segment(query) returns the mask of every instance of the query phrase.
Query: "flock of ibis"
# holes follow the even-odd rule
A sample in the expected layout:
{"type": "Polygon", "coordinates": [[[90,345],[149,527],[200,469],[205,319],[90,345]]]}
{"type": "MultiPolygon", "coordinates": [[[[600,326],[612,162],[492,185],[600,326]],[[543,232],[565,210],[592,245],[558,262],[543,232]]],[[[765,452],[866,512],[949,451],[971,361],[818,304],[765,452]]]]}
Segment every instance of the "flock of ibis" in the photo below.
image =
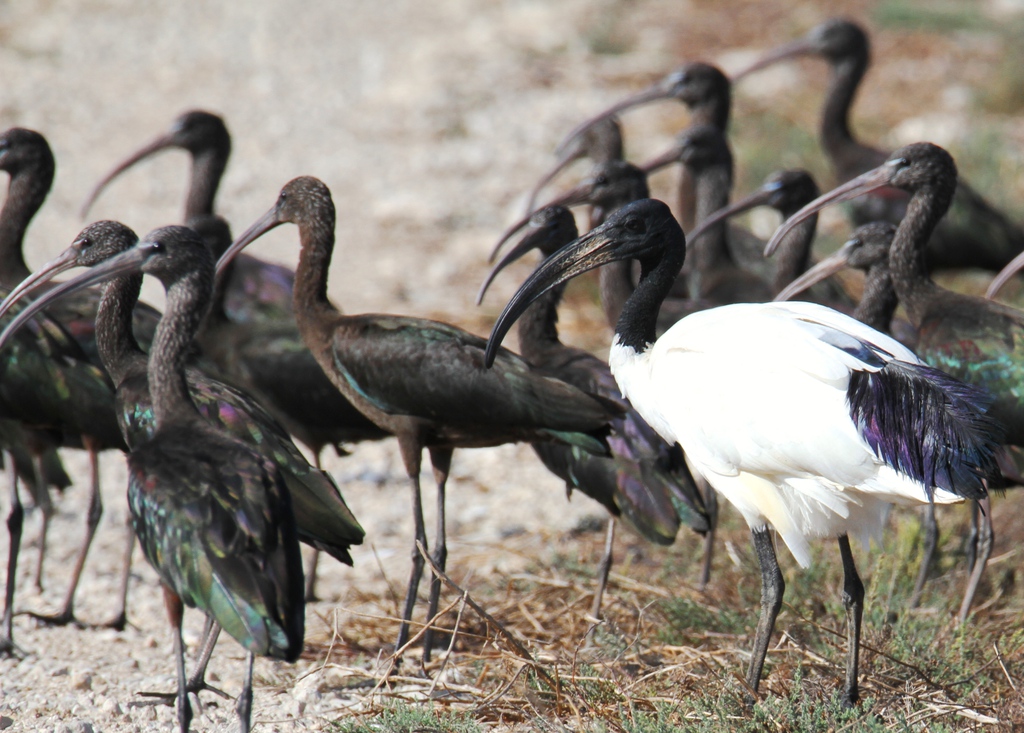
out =
{"type": "MultiPolygon", "coordinates": [[[[250,727],[254,655],[296,660],[303,647],[306,602],[315,597],[316,562],[303,571],[300,541],[347,564],[366,532],[319,461],[324,448],[395,436],[411,488],[415,538],[396,655],[406,649],[426,559],[443,571],[446,563],[446,486],[454,450],[529,441],[548,470],[607,509],[610,523],[600,586],[607,576],[616,521],[660,546],[672,543],[683,525],[705,537],[701,584],[714,583],[711,560],[721,495],[748,523],[762,576],[761,608],[745,683],[756,693],[785,586],[775,538],[806,568],[812,539],[837,540],[842,558],[849,647],[841,701],[858,702],[858,652],[865,592],[849,540],[880,537],[892,504],[924,507],[926,548],[914,595],[919,597],[936,544],[935,503],[973,502],[975,528],[969,544],[971,569],[958,618],[967,618],[993,543],[989,490],[1021,482],[1012,450],[1024,444],[1024,311],[940,288],[930,274],[941,267],[1007,268],[993,290],[1024,265],[1024,231],[967,185],[947,151],[924,141],[887,153],[858,142],[849,125],[850,108],[869,59],[868,36],[855,22],[833,18],[730,78],[710,63],[693,62],[579,125],[560,144],[556,165],[530,190],[527,215],[502,236],[492,258],[515,236],[521,239],[495,266],[478,296],[506,266],[536,248],[542,257],[484,339],[448,323],[394,314],[343,314],[326,295],[337,226],[331,191],[310,175],[286,182],[270,209],[234,240],[214,201],[232,143],[221,117],[193,110],[112,170],[89,196],[84,211],[129,166],[168,147],[188,150],[193,164],[183,224],[139,236],[123,223],[102,220],[85,226],[64,253],[31,274],[22,255],[22,239],[50,189],[55,162],[44,136],[18,127],[0,135],[0,166],[11,178],[0,220],[0,319],[0,443],[11,479],[7,520],[9,543],[0,654],[20,656],[12,622],[23,519],[19,482],[24,483],[43,520],[35,583],[42,577],[51,489],[68,486],[56,447],[89,450],[92,468],[85,536],[62,608],[40,623],[76,624],[74,597],[102,511],[97,453],[115,449],[126,453],[132,531],[119,606],[108,624],[123,629],[132,544],[137,540],[159,577],[174,640],[178,690],[170,694],[182,732],[191,727],[191,694],[208,689],[204,670],[222,629],[247,650],[245,681],[236,705],[242,731],[250,727]],[[728,137],[731,85],[800,53],[821,57],[831,68],[819,134],[839,186],[825,193],[804,170],[782,170],[731,206],[734,161],[728,137]],[[607,363],[560,340],[557,315],[567,280],[599,268],[601,303],[614,332],[607,363]],[[659,99],[677,99],[689,109],[691,123],[664,154],[642,164],[629,163],[618,114],[659,99]],[[818,211],[848,200],[855,230],[839,252],[817,263],[813,252],[818,211]],[[299,254],[295,272],[240,253],[248,244],[283,223],[296,226],[299,254]],[[201,609],[209,621],[196,668],[187,675],[181,628],[184,606],[201,609]],[[767,243],[727,220],[758,205],[774,208],[785,221],[767,243]],[[674,207],[648,197],[647,174],[679,163],[681,174],[674,207]],[[428,542],[419,480],[426,449],[436,482],[437,528],[428,542]],[[585,157],[594,165],[586,180],[535,207],[566,165],[585,157]],[[159,279],[167,294],[163,315],[138,301],[146,274],[159,279]],[[850,266],[867,272],[859,303],[829,277],[850,266]],[[517,320],[522,356],[501,348],[502,338],[517,320]],[[586,232],[580,237],[571,207],[589,206],[586,232]],[[61,284],[51,279],[75,267],[87,269],[61,284]],[[310,449],[311,464],[292,439],[310,449]]],[[[430,573],[426,619],[438,610],[441,579],[430,573]]],[[[432,653],[434,631],[422,633],[425,659],[432,653]]],[[[600,587],[591,613],[600,615],[600,587]]]]}

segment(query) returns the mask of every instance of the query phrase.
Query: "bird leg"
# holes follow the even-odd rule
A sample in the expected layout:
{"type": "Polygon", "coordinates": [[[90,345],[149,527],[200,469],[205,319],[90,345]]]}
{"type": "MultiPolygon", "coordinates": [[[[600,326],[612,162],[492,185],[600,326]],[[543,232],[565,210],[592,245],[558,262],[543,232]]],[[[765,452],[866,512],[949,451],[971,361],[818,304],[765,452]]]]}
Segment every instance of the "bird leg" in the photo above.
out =
{"type": "Polygon", "coordinates": [[[922,552],[921,564],[909,604],[911,608],[915,608],[919,605],[920,600],[938,542],[938,530],[935,511],[935,505],[933,501],[929,501],[924,507],[923,526],[925,531],[922,552]]]}
{"type": "Polygon", "coordinates": [[[842,703],[848,707],[853,707],[859,698],[858,679],[859,650],[864,593],[864,586],[855,567],[848,536],[844,533],[838,539],[843,564],[844,576],[843,604],[846,610],[848,633],[848,651],[844,689],[842,703]]]}
{"type": "MultiPolygon", "coordinates": [[[[308,568],[305,577],[305,586],[304,599],[306,603],[311,603],[318,600],[315,592],[315,588],[319,556],[320,552],[317,548],[313,548],[312,552],[309,556],[308,568]]],[[[321,470],[321,456],[322,446],[314,450],[314,465],[317,470],[321,470]]]]}
{"type": "Polygon", "coordinates": [[[759,529],[752,529],[752,538],[761,569],[762,578],[761,611],[756,631],[752,653],[747,675],[747,683],[753,692],[757,692],[771,636],[777,616],[781,608],[785,584],[778,563],[769,528],[766,526],[759,529]]]}
{"type": "Polygon", "coordinates": [[[49,523],[54,511],[49,491],[45,483],[42,465],[42,453],[34,457],[36,478],[35,494],[34,498],[42,516],[39,540],[39,554],[33,582],[36,590],[41,593],[43,589],[42,582],[43,568],[46,548],[49,523]]]}
{"type": "Polygon", "coordinates": [[[980,513],[980,531],[978,535],[976,558],[969,579],[967,588],[958,615],[958,622],[962,624],[968,615],[982,575],[993,550],[994,535],[991,514],[990,500],[988,496],[975,502],[975,511],[980,513]]]}
{"type": "Polygon", "coordinates": [[[421,491],[419,475],[421,466],[421,448],[417,442],[399,438],[399,447],[411,485],[415,536],[412,555],[412,569],[403,610],[402,620],[396,645],[396,652],[405,645],[409,637],[409,627],[424,566],[424,561],[417,548],[416,542],[421,542],[426,551],[427,546],[421,499],[421,491]]]}
{"type": "Polygon", "coordinates": [[[242,691],[239,696],[236,703],[236,709],[239,719],[239,727],[240,733],[249,733],[251,726],[251,721],[253,694],[252,687],[253,675],[254,655],[251,651],[247,653],[246,666],[246,672],[242,691]]]}
{"type": "MultiPolygon", "coordinates": [[[[444,572],[446,565],[447,552],[446,537],[446,484],[450,469],[453,453],[452,449],[440,449],[430,448],[430,455],[434,476],[437,487],[437,530],[435,538],[435,548],[431,558],[438,569],[444,572]]],[[[435,574],[431,580],[427,613],[428,625],[424,635],[424,651],[423,660],[425,664],[430,661],[434,632],[432,623],[438,607],[441,588],[441,578],[435,574]]]]}
{"type": "Polygon", "coordinates": [[[972,500],[971,507],[971,527],[966,541],[965,552],[969,572],[973,572],[977,557],[980,534],[980,526],[981,520],[978,503],[972,500]]]}
{"type": "Polygon", "coordinates": [[[710,579],[714,545],[719,511],[717,492],[704,478],[698,475],[694,477],[701,488],[708,519],[709,528],[704,538],[704,545],[703,560],[699,584],[699,590],[704,591],[710,579]]]}
{"type": "Polygon", "coordinates": [[[62,609],[55,614],[41,614],[29,612],[29,616],[42,623],[53,626],[64,626],[72,623],[81,626],[74,614],[74,599],[87,556],[103,511],[99,480],[99,445],[89,437],[83,435],[83,442],[89,453],[91,473],[91,481],[85,538],[80,547],[62,609]]]}
{"type": "Polygon", "coordinates": [[[123,631],[127,624],[126,610],[127,606],[127,597],[130,583],[132,559],[135,543],[135,534],[130,513],[127,518],[127,541],[124,551],[122,562],[122,570],[119,595],[120,599],[120,610],[111,620],[99,625],[105,628],[112,628],[119,631],[123,631]]]}
{"type": "MultiPolygon", "coordinates": [[[[227,693],[208,684],[205,680],[206,671],[222,627],[211,617],[207,615],[201,646],[196,659],[196,665],[186,684],[186,691],[197,695],[203,691],[210,691],[226,699],[230,697],[227,693]]],[[[177,693],[155,692],[138,692],[139,695],[156,699],[151,702],[135,703],[141,706],[164,704],[170,705],[176,699],[177,693]]]]}
{"type": "MultiPolygon", "coordinates": [[[[13,452],[7,451],[6,455],[10,481],[10,505],[7,523],[9,538],[9,549],[5,593],[5,602],[0,635],[0,658],[8,656],[20,656],[20,651],[13,641],[13,609],[17,563],[20,547],[24,513],[18,492],[18,481],[13,452]]],[[[41,477],[41,473],[37,470],[37,482],[41,477]]]]}
{"type": "Polygon", "coordinates": [[[188,733],[192,716],[192,711],[188,696],[185,671],[184,646],[182,638],[183,605],[179,596],[165,585],[163,586],[165,607],[174,633],[174,649],[176,660],[178,687],[176,702],[180,733],[188,733]]]}
{"type": "MultiPolygon", "coordinates": [[[[598,582],[590,612],[590,617],[598,623],[601,619],[601,609],[603,598],[613,561],[613,551],[615,535],[615,517],[609,517],[606,533],[604,551],[603,555],[598,568],[598,582]]],[[[588,637],[591,637],[596,625],[588,633],[588,637]]]]}

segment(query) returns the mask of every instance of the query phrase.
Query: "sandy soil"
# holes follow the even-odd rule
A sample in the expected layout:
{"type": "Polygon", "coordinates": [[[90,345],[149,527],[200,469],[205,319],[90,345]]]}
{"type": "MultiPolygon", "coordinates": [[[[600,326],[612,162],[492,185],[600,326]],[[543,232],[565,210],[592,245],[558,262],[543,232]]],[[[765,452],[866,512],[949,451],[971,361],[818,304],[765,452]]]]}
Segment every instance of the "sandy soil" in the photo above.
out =
{"type": "MultiPolygon", "coordinates": [[[[340,216],[331,294],[347,311],[378,310],[442,317],[483,333],[525,269],[497,283],[483,310],[471,306],[496,235],[521,212],[523,193],[544,168],[559,137],[578,120],[689,58],[712,58],[733,69],[769,42],[758,37],[772,27],[779,38],[791,36],[825,16],[812,3],[734,3],[731,25],[711,10],[721,4],[652,0],[586,2],[582,0],[481,2],[472,0],[215,4],[52,0],[44,3],[16,1],[0,4],[0,67],[6,70],[0,104],[2,125],[34,127],[47,136],[59,162],[55,187],[29,234],[26,259],[35,267],[64,248],[83,224],[76,212],[93,184],[119,158],[162,130],[183,110],[203,107],[223,114],[234,134],[234,153],[220,195],[219,208],[239,232],[272,204],[281,185],[297,174],[317,174],[331,187],[340,216]]],[[[171,708],[130,708],[135,690],[172,688],[174,680],[169,638],[153,572],[138,557],[129,613],[134,626],[125,632],[38,629],[23,616],[16,622],[16,639],[31,654],[21,661],[0,660],[0,728],[15,731],[165,731],[174,720],[171,708]]],[[[476,573],[513,572],[596,509],[577,498],[567,505],[559,483],[543,472],[525,446],[457,454],[451,491],[451,554],[476,573]]],[[[401,463],[392,444],[383,443],[328,462],[369,534],[352,570],[323,562],[322,602],[310,610],[311,635],[325,633],[317,615],[394,611],[362,608],[353,590],[405,585],[411,524],[401,463]]],[[[315,659],[292,666],[259,661],[254,718],[265,731],[319,730],[351,704],[315,659]]],[[[186,162],[183,154],[169,154],[138,168],[107,190],[90,217],[119,219],[143,232],[180,216],[186,162]]],[[[86,620],[105,619],[116,584],[125,517],[123,458],[111,453],[102,465],[106,510],[80,591],[79,614],[86,620]]],[[[84,488],[76,485],[59,500],[45,594],[38,598],[23,583],[18,608],[51,608],[59,603],[82,524],[84,488]]],[[[794,121],[811,127],[820,93],[821,70],[809,65],[780,70],[738,97],[737,115],[754,110],[793,85],[808,99],[793,112],[794,121]]],[[[992,62],[993,51],[971,39],[943,41],[935,52],[949,63],[919,69],[918,79],[945,75],[946,87],[963,90],[992,62]]],[[[686,117],[674,104],[629,117],[629,152],[639,158],[663,148],[686,117]]],[[[906,91],[894,118],[939,116],[954,141],[968,112],[961,94],[926,95],[926,105],[906,91]]],[[[234,693],[240,687],[242,653],[227,639],[213,660],[211,681],[234,693]]],[[[291,264],[296,258],[295,230],[284,226],[255,247],[256,254],[291,264]]],[[[589,329],[580,342],[599,347],[609,337],[593,308],[563,321],[569,330],[589,329]]],[[[207,705],[192,729],[217,730],[234,725],[232,704],[207,705]]],[[[880,37],[878,53],[911,53],[892,31],[880,37]]],[[[33,559],[37,518],[27,518],[25,558],[33,559]]],[[[85,482],[85,456],[68,452],[67,463],[85,482]]],[[[864,18],[869,3],[849,1],[842,8],[864,18]]],[[[920,125],[890,134],[889,144],[919,133],[920,125]]],[[[190,616],[188,642],[196,643],[202,619],[190,616]]],[[[890,124],[877,105],[867,102],[861,112],[890,124]]],[[[876,73],[869,82],[879,89],[900,82],[876,73]]],[[[149,285],[145,297],[159,304],[159,288],[149,285]]],[[[1006,12],[1007,3],[992,3],[992,12],[1006,12]]]]}

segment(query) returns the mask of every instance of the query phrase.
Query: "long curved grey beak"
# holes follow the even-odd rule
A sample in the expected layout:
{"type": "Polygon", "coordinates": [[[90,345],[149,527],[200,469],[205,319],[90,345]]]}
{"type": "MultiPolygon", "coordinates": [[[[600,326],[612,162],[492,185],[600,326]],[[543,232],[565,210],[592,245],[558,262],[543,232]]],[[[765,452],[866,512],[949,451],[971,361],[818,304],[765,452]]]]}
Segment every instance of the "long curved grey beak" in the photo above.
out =
{"type": "Polygon", "coordinates": [[[846,243],[836,252],[827,258],[821,261],[794,280],[775,296],[774,301],[787,301],[821,281],[849,267],[849,255],[854,247],[859,244],[858,240],[851,240],[846,243]]]}
{"type": "Polygon", "coordinates": [[[175,142],[172,133],[162,135],[134,153],[111,170],[93,189],[84,203],[80,212],[81,219],[85,219],[91,207],[107,185],[123,172],[142,160],[160,151],[174,146],[175,142]]]}
{"type": "Polygon", "coordinates": [[[991,282],[986,290],[985,297],[989,299],[994,299],[1003,286],[1020,271],[1024,266],[1024,252],[1020,253],[1000,271],[991,282]]]}
{"type": "Polygon", "coordinates": [[[784,60],[801,55],[811,54],[815,52],[813,46],[807,38],[796,40],[778,47],[768,53],[753,64],[732,76],[733,84],[749,75],[784,60]]]}
{"type": "Polygon", "coordinates": [[[0,317],[4,316],[16,302],[26,295],[44,284],[60,273],[75,267],[78,253],[73,244],[72,247],[66,250],[55,258],[45,264],[16,286],[0,304],[0,317]]]}
{"type": "Polygon", "coordinates": [[[216,266],[216,277],[220,277],[222,272],[236,255],[249,244],[264,234],[283,223],[277,217],[277,210],[275,205],[233,242],[219,259],[216,266]]]}
{"type": "Polygon", "coordinates": [[[149,256],[149,249],[136,245],[130,249],[95,266],[78,276],[55,286],[23,309],[7,326],[0,335],[0,350],[20,327],[52,302],[69,293],[125,274],[137,272],[149,256]]]}

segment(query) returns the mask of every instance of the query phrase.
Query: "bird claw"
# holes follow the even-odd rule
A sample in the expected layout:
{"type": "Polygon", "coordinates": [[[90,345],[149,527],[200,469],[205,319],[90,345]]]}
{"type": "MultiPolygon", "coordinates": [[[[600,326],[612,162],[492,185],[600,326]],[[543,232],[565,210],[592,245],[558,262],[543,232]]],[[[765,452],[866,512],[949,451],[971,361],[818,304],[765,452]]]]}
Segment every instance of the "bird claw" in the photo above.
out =
{"type": "Polygon", "coordinates": [[[15,615],[27,615],[38,623],[47,626],[64,626],[73,625],[77,628],[82,629],[87,628],[86,624],[77,619],[72,610],[66,610],[55,614],[41,614],[36,612],[28,611],[20,612],[15,615]]]}
{"type": "Polygon", "coordinates": [[[27,652],[19,647],[9,638],[0,639],[0,659],[5,658],[9,658],[17,660],[22,660],[27,656],[27,652]]]}
{"type": "MultiPolygon", "coordinates": [[[[140,707],[161,705],[174,706],[178,696],[178,692],[140,691],[135,694],[143,697],[154,698],[150,700],[136,700],[130,704],[135,707],[140,707]]],[[[231,696],[224,691],[210,685],[203,680],[189,680],[186,685],[186,693],[198,695],[201,691],[209,691],[225,699],[231,699],[231,696]]]]}
{"type": "Polygon", "coordinates": [[[112,629],[121,632],[128,627],[138,630],[138,627],[128,621],[126,614],[123,610],[121,613],[108,621],[91,625],[91,628],[104,629],[112,629]]]}

